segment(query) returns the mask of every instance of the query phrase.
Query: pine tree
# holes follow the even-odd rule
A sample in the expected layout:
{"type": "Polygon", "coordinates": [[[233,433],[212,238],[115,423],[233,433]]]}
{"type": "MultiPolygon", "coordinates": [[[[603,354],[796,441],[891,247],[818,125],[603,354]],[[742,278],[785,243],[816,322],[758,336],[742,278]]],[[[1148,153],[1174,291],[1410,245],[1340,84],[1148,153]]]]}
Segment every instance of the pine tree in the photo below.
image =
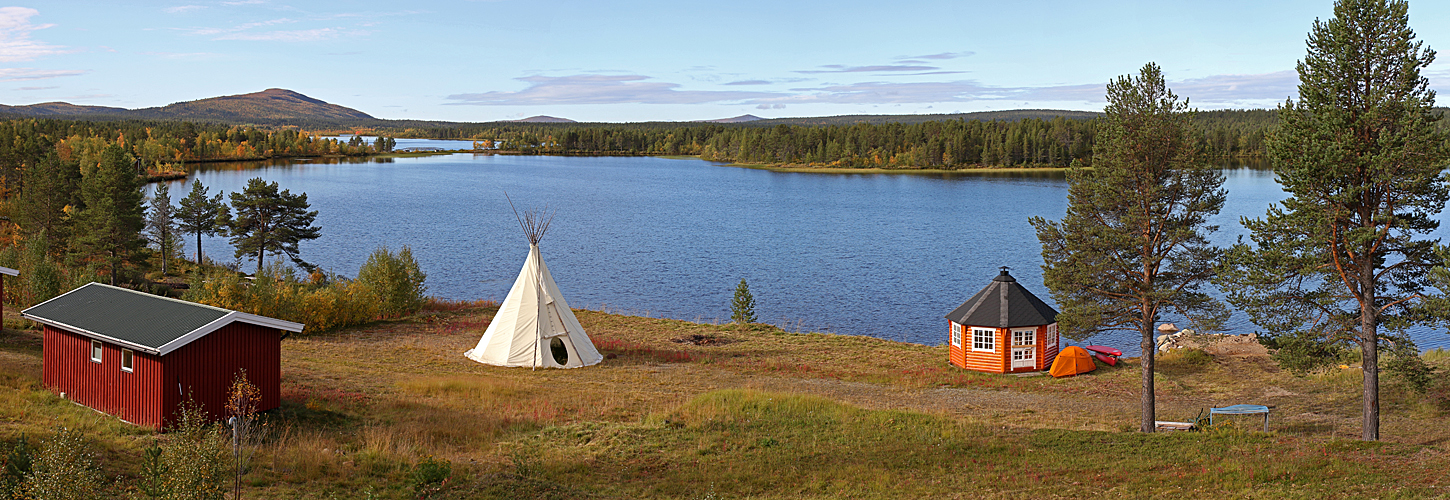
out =
{"type": "Polygon", "coordinates": [[[299,241],[320,238],[320,228],[311,225],[319,212],[306,210],[310,207],[305,193],[294,195],[288,190],[279,191],[277,182],[268,183],[259,178],[252,178],[242,192],[230,194],[232,208],[235,214],[227,223],[231,243],[236,249],[235,257],[255,256],[257,260],[257,272],[262,271],[264,255],[268,253],[275,255],[284,254],[301,267],[310,271],[314,267],[299,258],[299,241]]]}
{"type": "Polygon", "coordinates": [[[756,316],[754,310],[754,300],[746,281],[743,277],[736,289],[731,306],[732,315],[731,320],[738,324],[747,324],[756,322],[756,316]]]}
{"type": "Polygon", "coordinates": [[[169,260],[174,256],[173,252],[177,246],[176,232],[168,186],[163,183],[156,188],[151,200],[149,213],[146,218],[146,236],[159,250],[161,261],[161,270],[164,277],[169,271],[169,260]]]}
{"type": "Polygon", "coordinates": [[[80,192],[83,206],[76,214],[76,231],[74,248],[81,259],[102,261],[108,271],[110,284],[115,285],[120,274],[128,267],[134,267],[140,262],[131,260],[145,247],[146,240],[140,235],[144,225],[144,209],[140,183],[131,158],[120,146],[111,145],[101,153],[101,160],[91,172],[82,179],[80,192]]]}
{"type": "Polygon", "coordinates": [[[1224,204],[1223,176],[1208,165],[1193,142],[1189,107],[1166,87],[1160,68],[1151,62],[1142,68],[1138,77],[1124,76],[1108,84],[1106,115],[1093,150],[1092,169],[1069,169],[1068,210],[1062,221],[1051,222],[1037,216],[1030,219],[1043,247],[1044,283],[1063,310],[1057,318],[1064,336],[1081,339],[1106,330],[1130,330],[1141,334],[1141,432],[1155,431],[1154,364],[1155,324],[1164,312],[1186,317],[1200,329],[1214,329],[1227,317],[1226,308],[1199,289],[1210,278],[1220,250],[1208,244],[1206,236],[1217,228],[1206,223],[1224,204]]]}
{"type": "Polygon", "coordinates": [[[1435,130],[1434,94],[1420,71],[1433,62],[1435,53],[1418,42],[1408,24],[1408,5],[1402,0],[1341,0],[1335,3],[1333,19],[1315,22],[1308,40],[1308,54],[1297,64],[1299,101],[1290,100],[1278,109],[1282,125],[1267,143],[1277,180],[1290,195],[1281,206],[1271,206],[1265,218],[1245,221],[1254,245],[1239,243],[1230,250],[1221,285],[1232,303],[1248,312],[1278,356],[1301,356],[1335,343],[1358,343],[1363,366],[1362,439],[1379,440],[1379,348],[1386,339],[1403,346],[1410,340],[1402,333],[1423,311],[1427,271],[1442,263],[1427,236],[1440,225],[1434,218],[1450,196],[1442,169],[1446,159],[1443,134],[1435,130]]]}
{"type": "Polygon", "coordinates": [[[207,189],[199,179],[192,183],[191,192],[180,201],[176,215],[178,232],[195,234],[197,246],[196,261],[199,265],[202,261],[201,239],[203,235],[212,236],[225,233],[224,222],[230,219],[227,207],[222,200],[222,194],[218,194],[212,198],[207,197],[207,189]]]}

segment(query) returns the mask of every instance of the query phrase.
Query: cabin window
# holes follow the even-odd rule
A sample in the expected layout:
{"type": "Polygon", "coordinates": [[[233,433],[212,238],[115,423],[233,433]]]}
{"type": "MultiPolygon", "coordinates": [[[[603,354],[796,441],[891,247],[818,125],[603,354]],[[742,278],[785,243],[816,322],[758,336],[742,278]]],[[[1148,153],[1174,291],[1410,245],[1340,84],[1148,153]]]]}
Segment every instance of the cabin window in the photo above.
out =
{"type": "Polygon", "coordinates": [[[995,331],[991,329],[983,329],[975,328],[972,330],[973,344],[973,351],[995,352],[995,331]]]}
{"type": "Polygon", "coordinates": [[[1013,346],[1027,346],[1036,344],[1036,329],[1028,329],[1026,330],[1016,330],[1012,332],[1013,342],[1013,346]]]}
{"type": "Polygon", "coordinates": [[[962,344],[962,325],[953,322],[951,325],[951,345],[955,347],[960,347],[962,344]]]}
{"type": "Polygon", "coordinates": [[[121,351],[121,369],[125,372],[134,372],[133,361],[134,354],[132,350],[123,348],[121,351]]]}
{"type": "Polygon", "coordinates": [[[1056,346],[1058,343],[1058,327],[1056,323],[1048,325],[1045,343],[1050,346],[1056,346]]]}
{"type": "Polygon", "coordinates": [[[90,358],[92,362],[98,363],[102,363],[102,355],[103,351],[101,342],[96,340],[91,340],[91,353],[90,358]]]}

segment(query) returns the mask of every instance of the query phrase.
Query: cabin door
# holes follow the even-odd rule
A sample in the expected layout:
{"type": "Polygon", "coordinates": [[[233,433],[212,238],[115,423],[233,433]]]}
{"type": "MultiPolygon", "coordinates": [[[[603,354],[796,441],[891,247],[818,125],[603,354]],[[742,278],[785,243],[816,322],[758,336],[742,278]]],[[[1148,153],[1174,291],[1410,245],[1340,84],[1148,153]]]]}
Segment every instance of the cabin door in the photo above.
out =
{"type": "Polygon", "coordinates": [[[1015,370],[1021,368],[1036,368],[1036,329],[1030,330],[1021,330],[1012,332],[1012,338],[1013,342],[1012,351],[1012,361],[1011,368],[1015,370]]]}

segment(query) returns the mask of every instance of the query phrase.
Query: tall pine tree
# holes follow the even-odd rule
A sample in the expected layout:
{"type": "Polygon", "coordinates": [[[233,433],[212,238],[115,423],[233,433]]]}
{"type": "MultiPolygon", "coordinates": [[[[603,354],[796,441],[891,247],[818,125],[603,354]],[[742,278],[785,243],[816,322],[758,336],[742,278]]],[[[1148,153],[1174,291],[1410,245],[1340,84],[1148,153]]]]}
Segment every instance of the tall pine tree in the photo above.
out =
{"type": "Polygon", "coordinates": [[[1164,312],[1188,318],[1201,329],[1215,329],[1227,315],[1225,308],[1199,289],[1210,277],[1220,250],[1207,243],[1206,235],[1218,229],[1206,221],[1220,210],[1225,200],[1222,175],[1208,165],[1194,144],[1188,106],[1167,88],[1159,66],[1149,63],[1142,68],[1138,77],[1124,76],[1108,84],[1105,117],[1093,152],[1092,169],[1069,169],[1069,204],[1065,218],[1055,223],[1036,216],[1030,219],[1043,247],[1044,283],[1063,310],[1057,318],[1064,336],[1082,339],[1105,330],[1128,330],[1141,333],[1141,432],[1155,431],[1156,402],[1154,395],[1155,324],[1164,312]]]}
{"type": "Polygon", "coordinates": [[[75,235],[73,248],[81,259],[100,262],[104,265],[112,285],[118,284],[121,275],[129,269],[135,268],[141,260],[135,255],[144,249],[146,241],[141,234],[144,224],[144,211],[140,180],[130,155],[118,145],[110,145],[101,153],[99,163],[82,179],[80,193],[83,206],[76,214],[75,235]]]}
{"type": "Polygon", "coordinates": [[[1282,124],[1267,144],[1277,180],[1290,195],[1281,206],[1271,206],[1265,219],[1244,220],[1254,244],[1232,247],[1221,279],[1232,303],[1248,312],[1278,356],[1310,355],[1326,344],[1357,342],[1363,364],[1362,439],[1379,440],[1379,348],[1386,339],[1402,345],[1410,340],[1402,332],[1422,311],[1427,272],[1441,262],[1427,236],[1440,225],[1433,217],[1443,209],[1447,199],[1444,136],[1435,130],[1434,95],[1420,71],[1434,61],[1435,53],[1418,42],[1408,24],[1407,3],[1393,0],[1343,0],[1336,2],[1332,20],[1315,22],[1309,35],[1307,56],[1297,64],[1299,100],[1286,102],[1279,110],[1282,124]]]}
{"type": "Polygon", "coordinates": [[[149,212],[145,219],[146,226],[145,231],[147,238],[157,247],[161,261],[161,270],[164,277],[169,271],[169,260],[174,257],[178,242],[173,210],[168,186],[163,183],[158,185],[151,199],[149,212]]]}
{"type": "Polygon", "coordinates": [[[223,222],[230,219],[227,207],[222,200],[222,194],[218,194],[211,198],[207,197],[207,189],[199,179],[193,181],[190,193],[180,201],[176,216],[178,232],[195,234],[197,247],[196,260],[198,264],[203,262],[201,246],[201,239],[203,235],[214,236],[225,232],[223,222]]]}
{"type": "Polygon", "coordinates": [[[319,212],[307,210],[310,206],[305,193],[294,195],[288,190],[279,191],[277,182],[268,183],[260,178],[252,178],[243,191],[230,194],[232,209],[236,215],[227,222],[228,232],[231,236],[231,242],[236,249],[235,257],[255,256],[257,260],[257,272],[261,273],[265,254],[284,254],[298,265],[310,271],[313,267],[300,258],[299,241],[320,238],[320,228],[311,226],[319,212]]]}

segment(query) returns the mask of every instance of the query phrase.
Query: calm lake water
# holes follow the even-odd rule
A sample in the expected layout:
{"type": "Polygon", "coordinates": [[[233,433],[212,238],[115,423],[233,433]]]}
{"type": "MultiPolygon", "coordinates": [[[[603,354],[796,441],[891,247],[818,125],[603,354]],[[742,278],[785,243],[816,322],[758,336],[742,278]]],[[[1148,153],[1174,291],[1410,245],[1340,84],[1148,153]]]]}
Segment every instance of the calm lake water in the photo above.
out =
{"type": "MultiPolygon", "coordinates": [[[[730,300],[741,277],[749,280],[759,319],[791,330],[832,332],[935,345],[946,341],[946,314],[989,283],[1003,265],[1040,298],[1052,302],[1041,282],[1040,246],[1027,220],[1031,215],[1060,220],[1066,208],[1066,182],[1060,173],[898,174],[798,174],[725,167],[706,161],[629,157],[562,157],[455,154],[417,158],[202,164],[194,176],[215,192],[240,190],[253,176],[280,183],[281,188],[307,193],[323,237],[301,245],[304,259],[351,277],[375,247],[409,245],[427,273],[429,294],[455,299],[503,299],[527,255],[527,243],[504,196],[506,191],[520,209],[547,206],[558,213],[540,249],[572,307],[708,322],[728,322],[730,300]]],[[[1225,168],[1228,203],[1215,222],[1223,227],[1214,239],[1224,245],[1244,233],[1239,216],[1261,217],[1269,204],[1285,197],[1267,170],[1232,165],[1225,168]]],[[[1422,329],[1414,334],[1421,347],[1450,347],[1450,334],[1422,329]]],[[[223,238],[204,239],[203,250],[215,259],[232,260],[234,251],[223,238]]],[[[1102,335],[1092,341],[1136,352],[1134,333],[1102,335]]],[[[1239,313],[1231,324],[1233,333],[1251,333],[1254,327],[1239,313]]],[[[190,180],[171,183],[173,201],[187,194],[190,180]]]]}

